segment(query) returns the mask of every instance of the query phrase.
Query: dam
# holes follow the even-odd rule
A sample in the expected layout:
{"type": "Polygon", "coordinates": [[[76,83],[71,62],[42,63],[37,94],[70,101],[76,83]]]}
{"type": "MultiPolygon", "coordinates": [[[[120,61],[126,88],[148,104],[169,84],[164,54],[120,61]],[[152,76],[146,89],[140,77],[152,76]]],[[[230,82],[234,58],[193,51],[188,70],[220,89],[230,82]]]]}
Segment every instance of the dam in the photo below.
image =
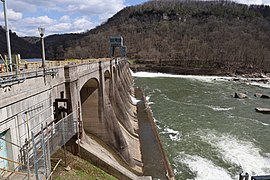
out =
{"type": "MultiPolygon", "coordinates": [[[[45,68],[39,68],[35,70],[29,69],[18,74],[1,74],[0,81],[0,93],[1,97],[0,104],[0,163],[1,177],[8,179],[45,179],[50,178],[52,169],[50,159],[57,150],[61,148],[87,160],[119,179],[152,179],[151,173],[145,176],[141,139],[136,104],[133,99],[135,91],[132,86],[133,81],[128,62],[123,58],[105,60],[91,61],[80,61],[63,65],[61,61],[48,63],[45,68]]],[[[161,156],[164,161],[164,179],[174,179],[165,157],[161,156]]]]}

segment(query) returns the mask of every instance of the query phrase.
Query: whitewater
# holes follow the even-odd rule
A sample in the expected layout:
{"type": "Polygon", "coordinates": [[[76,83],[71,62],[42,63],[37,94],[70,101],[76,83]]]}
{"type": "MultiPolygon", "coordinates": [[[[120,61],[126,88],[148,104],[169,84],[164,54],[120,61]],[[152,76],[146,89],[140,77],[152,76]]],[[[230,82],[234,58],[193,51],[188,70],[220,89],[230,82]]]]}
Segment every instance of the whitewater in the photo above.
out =
{"type": "Polygon", "coordinates": [[[233,77],[172,75],[168,74],[139,72],[140,73],[132,73],[135,78],[135,86],[140,86],[144,88],[152,109],[158,129],[162,138],[163,144],[174,170],[177,179],[216,180],[237,180],[239,173],[246,172],[252,175],[270,175],[270,147],[269,143],[270,132],[269,128],[270,120],[270,115],[257,113],[254,109],[256,107],[270,107],[270,100],[258,98],[253,95],[256,93],[269,94],[269,85],[257,83],[246,83],[231,81],[233,77]],[[235,92],[243,92],[248,95],[248,99],[236,99],[232,97],[235,92]]]}

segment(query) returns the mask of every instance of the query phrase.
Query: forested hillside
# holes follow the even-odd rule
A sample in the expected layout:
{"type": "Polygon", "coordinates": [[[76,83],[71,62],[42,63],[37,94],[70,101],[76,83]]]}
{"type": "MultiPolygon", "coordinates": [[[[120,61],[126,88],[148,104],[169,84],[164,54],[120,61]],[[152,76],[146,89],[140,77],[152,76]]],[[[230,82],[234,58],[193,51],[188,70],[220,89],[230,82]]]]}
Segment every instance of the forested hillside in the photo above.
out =
{"type": "MultiPolygon", "coordinates": [[[[11,46],[12,54],[20,54],[22,58],[40,57],[41,56],[41,52],[40,47],[39,45],[32,44],[28,42],[22,38],[19,37],[13,32],[10,33],[11,46]]],[[[6,34],[6,32],[5,31],[0,25],[0,54],[5,55],[3,54],[7,54],[6,34]]]]}
{"type": "MultiPolygon", "coordinates": [[[[116,14],[106,22],[92,30],[79,34],[72,34],[56,35],[50,36],[45,38],[46,52],[46,57],[52,59],[83,58],[96,58],[109,56],[109,37],[115,35],[120,35],[124,37],[125,44],[128,49],[128,57],[141,64],[149,65],[177,67],[187,69],[215,69],[225,73],[270,72],[270,7],[266,6],[250,5],[252,6],[223,1],[192,1],[170,0],[157,0],[155,1],[150,1],[142,5],[127,7],[116,14]]],[[[33,46],[20,45],[20,43],[12,43],[13,52],[19,52],[25,56],[36,54],[36,48],[40,42],[30,38],[26,40],[32,43],[33,46]],[[27,53],[30,48],[32,54],[27,53]]],[[[11,39],[16,39],[17,35],[13,33],[11,39]]],[[[1,44],[1,50],[6,47],[1,44]]]]}
{"type": "Polygon", "coordinates": [[[47,54],[54,59],[56,53],[61,54],[65,58],[73,58],[102,57],[109,55],[109,44],[108,40],[111,35],[122,35],[128,48],[128,57],[137,60],[142,63],[148,60],[168,65],[195,68],[220,68],[224,71],[230,72],[251,70],[252,71],[266,71],[269,69],[270,59],[270,6],[249,6],[231,2],[219,1],[206,2],[200,1],[166,1],[154,1],[148,2],[142,5],[127,7],[119,12],[105,23],[98,27],[82,35],[76,40],[68,40],[64,42],[65,46],[59,45],[47,47],[48,51],[47,54]]]}

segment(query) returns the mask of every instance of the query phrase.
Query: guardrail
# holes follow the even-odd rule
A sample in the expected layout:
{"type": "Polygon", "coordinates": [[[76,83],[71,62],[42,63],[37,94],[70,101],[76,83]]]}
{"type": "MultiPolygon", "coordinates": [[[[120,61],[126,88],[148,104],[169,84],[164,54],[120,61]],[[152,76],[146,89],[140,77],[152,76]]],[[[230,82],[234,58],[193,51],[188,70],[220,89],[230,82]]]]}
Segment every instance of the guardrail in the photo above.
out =
{"type": "Polygon", "coordinates": [[[0,76],[0,87],[4,87],[9,86],[16,84],[22,83],[27,79],[35,78],[39,77],[43,77],[49,75],[53,76],[54,78],[58,73],[58,68],[53,68],[55,69],[47,69],[36,71],[31,71],[25,72],[15,75],[16,74],[6,75],[0,76]]]}
{"type": "Polygon", "coordinates": [[[36,179],[46,179],[50,174],[51,168],[50,159],[51,155],[67,143],[77,132],[78,127],[77,124],[77,117],[75,117],[75,113],[72,113],[55,123],[46,124],[46,128],[41,123],[41,131],[37,134],[31,133],[32,135],[31,143],[32,143],[31,147],[28,151],[30,169],[35,175],[36,179]]]}
{"type": "MultiPolygon", "coordinates": [[[[77,66],[77,67],[79,71],[77,72],[82,72],[90,70],[95,71],[97,71],[99,68],[98,62],[102,62],[103,66],[103,68],[106,67],[110,66],[110,64],[107,57],[102,59],[93,60],[95,59],[82,60],[64,61],[52,61],[46,62],[46,67],[48,68],[40,69],[40,63],[36,62],[32,63],[28,63],[28,68],[17,74],[13,72],[11,73],[0,73],[0,87],[2,88],[16,84],[22,83],[27,79],[35,78],[40,77],[44,77],[48,75],[55,76],[58,74],[59,70],[59,66],[63,66],[68,65],[72,68],[72,66],[77,66]]],[[[116,64],[124,60],[122,59],[116,59],[116,64]]]]}
{"type": "MultiPolygon", "coordinates": [[[[45,179],[51,176],[51,165],[50,163],[51,159],[51,155],[64,146],[78,131],[77,117],[75,117],[75,113],[72,113],[55,123],[48,124],[44,127],[41,123],[41,128],[39,132],[35,134],[32,130],[31,135],[32,133],[31,139],[26,139],[25,144],[21,147],[13,143],[2,138],[1,139],[14,146],[20,150],[20,156],[17,161],[0,156],[0,159],[16,164],[16,165],[13,169],[7,168],[0,168],[0,171],[8,172],[11,174],[5,174],[5,178],[10,178],[13,174],[17,175],[24,176],[25,179],[30,179],[34,176],[36,180],[45,179]]],[[[0,180],[2,177],[0,173],[0,180]]]]}

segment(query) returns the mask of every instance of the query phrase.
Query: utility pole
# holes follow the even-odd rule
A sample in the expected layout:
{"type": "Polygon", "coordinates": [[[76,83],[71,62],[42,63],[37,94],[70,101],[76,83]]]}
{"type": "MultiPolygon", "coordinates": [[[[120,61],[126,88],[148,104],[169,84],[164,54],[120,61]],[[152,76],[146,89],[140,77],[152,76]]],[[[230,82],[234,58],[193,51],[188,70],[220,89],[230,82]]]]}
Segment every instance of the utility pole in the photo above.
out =
{"type": "Polygon", "coordinates": [[[9,28],[8,24],[7,11],[6,0],[1,0],[3,3],[4,12],[5,26],[6,34],[7,46],[8,54],[9,66],[11,72],[12,70],[12,61],[11,50],[10,39],[9,28]]]}
{"type": "Polygon", "coordinates": [[[39,27],[38,30],[40,34],[41,40],[42,55],[42,67],[45,68],[45,49],[44,40],[45,28],[43,27],[39,27]]]}

